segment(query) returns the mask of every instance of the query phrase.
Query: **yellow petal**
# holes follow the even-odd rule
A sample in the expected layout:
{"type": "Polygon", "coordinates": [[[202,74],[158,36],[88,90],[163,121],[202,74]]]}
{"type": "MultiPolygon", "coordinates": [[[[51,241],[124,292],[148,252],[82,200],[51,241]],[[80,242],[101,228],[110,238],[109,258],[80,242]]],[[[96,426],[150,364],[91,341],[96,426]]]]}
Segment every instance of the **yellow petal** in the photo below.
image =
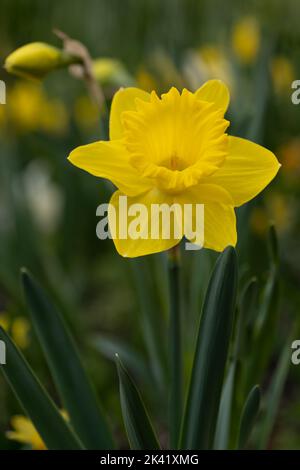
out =
{"type": "Polygon", "coordinates": [[[129,162],[129,155],[121,141],[113,141],[109,142],[103,141],[100,141],[90,144],[78,147],[71,152],[68,158],[74,165],[96,176],[106,178],[110,180],[122,191],[126,194],[133,196],[149,190],[150,186],[146,178],[141,178],[136,169],[131,166],[129,162]]]}
{"type": "Polygon", "coordinates": [[[123,136],[123,128],[121,116],[124,111],[134,111],[136,108],[136,100],[137,98],[144,101],[150,101],[150,94],[140,89],[134,87],[122,88],[114,95],[111,107],[110,114],[110,122],[109,126],[110,130],[110,140],[121,139],[123,136]]]}
{"type": "Polygon", "coordinates": [[[27,417],[20,415],[16,415],[12,417],[11,422],[14,431],[8,431],[5,436],[9,439],[17,441],[21,443],[28,444],[32,446],[33,450],[45,450],[46,446],[45,445],[33,424],[27,417]]]}
{"type": "Polygon", "coordinates": [[[227,86],[220,80],[213,79],[208,81],[201,86],[195,93],[196,97],[201,100],[207,101],[215,104],[217,108],[221,109],[225,113],[228,107],[230,99],[230,94],[227,86]]]}
{"type": "Polygon", "coordinates": [[[227,206],[215,203],[210,203],[204,205],[204,247],[217,251],[223,251],[228,246],[235,246],[237,241],[236,220],[234,209],[232,206],[227,206]]]}
{"type": "MultiPolygon", "coordinates": [[[[185,204],[193,204],[194,208],[196,204],[204,204],[204,247],[218,251],[223,251],[228,245],[235,246],[237,241],[236,222],[235,212],[233,206],[229,205],[223,204],[221,199],[219,203],[208,200],[212,199],[211,196],[206,198],[206,202],[201,196],[201,192],[197,193],[194,188],[190,188],[182,194],[176,196],[176,200],[183,206],[185,204]]],[[[187,228],[191,231],[197,232],[197,238],[201,239],[199,233],[202,228],[202,221],[200,218],[198,221],[194,220],[187,228]]],[[[187,227],[185,225],[185,235],[193,244],[196,240],[186,231],[187,227]]],[[[221,195],[221,191],[219,194],[216,191],[216,195],[221,195]]],[[[197,212],[193,209],[193,215],[197,212]]]]}
{"type": "Polygon", "coordinates": [[[231,196],[227,190],[222,187],[215,184],[199,184],[187,189],[183,194],[182,201],[193,203],[204,204],[214,202],[216,202],[220,204],[233,205],[233,200],[231,196]]]}
{"type": "Polygon", "coordinates": [[[275,176],[281,166],[274,154],[270,151],[259,145],[247,140],[235,137],[229,137],[229,142],[228,155],[222,167],[216,171],[213,175],[205,179],[203,182],[220,185],[230,193],[234,201],[234,206],[239,206],[252,199],[266,187],[275,176]]]}
{"type": "MultiPolygon", "coordinates": [[[[152,204],[167,204],[170,208],[174,202],[171,196],[161,192],[158,189],[154,188],[141,196],[127,198],[127,207],[134,209],[133,204],[140,204],[144,206],[147,213],[138,212],[127,218],[128,211],[124,208],[123,202],[120,198],[125,197],[120,191],[116,191],[113,195],[110,201],[109,212],[109,227],[117,250],[123,257],[137,257],[166,250],[178,244],[183,235],[182,231],[178,224],[174,223],[179,228],[177,236],[175,238],[174,225],[171,224],[170,236],[162,231],[167,227],[161,219],[156,234],[158,238],[154,238],[151,232],[152,224],[159,220],[159,217],[151,217],[151,212],[152,204]],[[140,234],[135,240],[132,236],[132,228],[136,227],[135,222],[139,218],[138,230],[140,234]],[[125,218],[122,226],[126,233],[122,235],[120,231],[121,229],[119,221],[121,217],[125,218]]],[[[174,220],[179,221],[181,216],[180,213],[181,209],[178,203],[174,208],[175,213],[174,220]]]]}

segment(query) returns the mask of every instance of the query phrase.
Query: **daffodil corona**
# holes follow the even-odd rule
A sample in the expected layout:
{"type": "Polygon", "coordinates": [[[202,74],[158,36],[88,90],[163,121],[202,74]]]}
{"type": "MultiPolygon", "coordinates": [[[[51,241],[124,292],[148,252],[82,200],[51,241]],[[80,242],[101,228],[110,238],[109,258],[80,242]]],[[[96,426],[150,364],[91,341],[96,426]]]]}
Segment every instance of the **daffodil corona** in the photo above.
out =
{"type": "MultiPolygon", "coordinates": [[[[244,139],[230,136],[225,132],[230,122],[223,118],[229,103],[229,93],[227,87],[219,80],[210,80],[194,93],[184,89],[181,94],[175,87],[160,97],[155,92],[149,93],[136,88],[121,89],[115,94],[112,104],[110,118],[110,141],[101,141],[76,148],[69,156],[69,160],[75,165],[96,176],[110,179],[118,189],[112,196],[110,203],[118,214],[120,196],[127,196],[129,204],[142,204],[150,208],[154,204],[178,205],[182,207],[186,204],[204,204],[204,246],[221,252],[228,245],[235,246],[237,239],[234,207],[242,205],[257,195],[275,177],[280,165],[273,153],[263,147],[244,139]]],[[[118,251],[122,256],[134,257],[166,250],[176,245],[180,241],[176,237],[152,239],[151,237],[140,239],[120,238],[116,235],[113,240],[118,251]]]]}

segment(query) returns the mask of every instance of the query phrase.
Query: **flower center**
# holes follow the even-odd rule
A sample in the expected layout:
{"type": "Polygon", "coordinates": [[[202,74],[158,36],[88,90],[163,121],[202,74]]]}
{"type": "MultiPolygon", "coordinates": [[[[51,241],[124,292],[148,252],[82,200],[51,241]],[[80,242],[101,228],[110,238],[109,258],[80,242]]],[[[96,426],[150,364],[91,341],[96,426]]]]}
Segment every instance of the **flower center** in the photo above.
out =
{"type": "Polygon", "coordinates": [[[176,170],[180,171],[184,170],[189,166],[189,162],[186,161],[181,158],[175,154],[172,154],[170,158],[160,163],[160,166],[171,170],[176,170]]]}
{"type": "Polygon", "coordinates": [[[131,155],[130,161],[143,177],[152,178],[154,185],[167,192],[179,192],[191,186],[197,185],[202,177],[210,175],[218,169],[226,157],[228,140],[225,131],[229,123],[223,118],[223,114],[211,103],[199,100],[191,93],[184,89],[181,94],[173,87],[169,92],[160,98],[153,92],[149,103],[136,99],[136,111],[123,112],[122,118],[125,130],[125,144],[131,155]]]}

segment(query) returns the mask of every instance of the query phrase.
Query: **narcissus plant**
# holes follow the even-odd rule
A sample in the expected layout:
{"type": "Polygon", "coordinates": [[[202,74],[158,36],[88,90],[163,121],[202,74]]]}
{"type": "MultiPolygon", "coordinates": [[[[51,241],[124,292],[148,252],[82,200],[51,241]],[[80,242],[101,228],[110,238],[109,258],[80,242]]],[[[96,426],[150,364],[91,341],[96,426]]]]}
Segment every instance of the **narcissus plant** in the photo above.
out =
{"type": "MultiPolygon", "coordinates": [[[[96,176],[110,179],[118,189],[112,196],[110,203],[118,215],[119,207],[119,197],[125,194],[128,198],[128,205],[139,203],[149,208],[153,204],[180,204],[204,204],[204,246],[220,252],[229,245],[235,246],[237,241],[235,208],[245,203],[262,191],[275,176],[281,166],[272,152],[261,146],[241,138],[229,136],[226,132],[229,122],[224,118],[229,102],[229,91],[223,83],[217,80],[210,80],[194,93],[184,89],[181,94],[175,87],[160,97],[155,92],[149,93],[136,88],[121,89],[115,94],[112,104],[110,118],[110,141],[101,141],[79,147],[71,152],[69,159],[73,164],[96,176]]],[[[124,256],[133,257],[163,251],[177,245],[179,241],[176,237],[153,239],[149,234],[148,238],[136,240],[114,237],[114,243],[119,253],[124,256]]]]}

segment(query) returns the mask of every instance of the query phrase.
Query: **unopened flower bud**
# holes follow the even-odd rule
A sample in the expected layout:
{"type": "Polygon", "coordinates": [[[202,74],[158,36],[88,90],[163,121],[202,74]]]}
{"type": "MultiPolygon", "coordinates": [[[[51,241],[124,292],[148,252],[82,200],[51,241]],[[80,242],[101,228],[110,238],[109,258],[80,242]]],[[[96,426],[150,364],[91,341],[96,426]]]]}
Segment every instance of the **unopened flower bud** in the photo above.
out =
{"type": "Polygon", "coordinates": [[[10,54],[7,58],[4,65],[5,69],[10,73],[26,78],[36,80],[41,80],[50,72],[56,69],[64,67],[74,63],[78,62],[78,58],[64,51],[45,43],[37,42],[30,43],[19,48],[10,54]]]}

